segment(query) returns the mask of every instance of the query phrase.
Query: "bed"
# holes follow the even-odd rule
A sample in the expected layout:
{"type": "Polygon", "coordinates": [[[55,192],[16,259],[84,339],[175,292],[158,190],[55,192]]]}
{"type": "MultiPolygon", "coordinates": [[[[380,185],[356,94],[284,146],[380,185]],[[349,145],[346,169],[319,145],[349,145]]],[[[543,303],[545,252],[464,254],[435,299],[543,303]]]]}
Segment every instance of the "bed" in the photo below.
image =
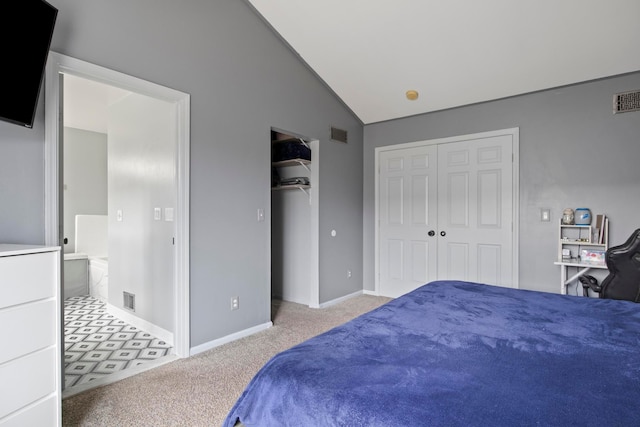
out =
{"type": "Polygon", "coordinates": [[[640,305],[627,301],[587,298],[507,288],[460,281],[437,281],[425,285],[353,320],[277,354],[255,375],[227,416],[224,426],[535,426],[640,426],[640,305]]]}

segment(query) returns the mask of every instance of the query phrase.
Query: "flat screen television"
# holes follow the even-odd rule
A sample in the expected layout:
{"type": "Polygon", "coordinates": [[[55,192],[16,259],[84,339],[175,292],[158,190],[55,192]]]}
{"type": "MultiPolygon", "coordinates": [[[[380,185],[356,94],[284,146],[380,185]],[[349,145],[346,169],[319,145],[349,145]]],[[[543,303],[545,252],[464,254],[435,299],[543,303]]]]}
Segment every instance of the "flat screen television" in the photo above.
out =
{"type": "Polygon", "coordinates": [[[43,0],[5,0],[0,8],[0,38],[2,42],[0,74],[0,120],[20,125],[28,128],[32,128],[45,70],[46,61],[49,51],[58,10],[43,0]]]}

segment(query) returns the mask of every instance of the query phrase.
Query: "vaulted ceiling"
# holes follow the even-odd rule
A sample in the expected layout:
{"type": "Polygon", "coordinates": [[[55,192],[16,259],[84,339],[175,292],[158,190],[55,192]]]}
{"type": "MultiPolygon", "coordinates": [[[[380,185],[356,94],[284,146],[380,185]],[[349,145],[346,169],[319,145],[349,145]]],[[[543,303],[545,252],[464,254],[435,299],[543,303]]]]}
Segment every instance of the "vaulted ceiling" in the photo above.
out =
{"type": "Polygon", "coordinates": [[[548,89],[640,70],[640,0],[395,0],[325,0],[321,1],[279,0],[246,0],[306,63],[365,124],[446,109],[548,89]],[[413,101],[406,98],[406,91],[417,90],[419,97],[413,101]]]}

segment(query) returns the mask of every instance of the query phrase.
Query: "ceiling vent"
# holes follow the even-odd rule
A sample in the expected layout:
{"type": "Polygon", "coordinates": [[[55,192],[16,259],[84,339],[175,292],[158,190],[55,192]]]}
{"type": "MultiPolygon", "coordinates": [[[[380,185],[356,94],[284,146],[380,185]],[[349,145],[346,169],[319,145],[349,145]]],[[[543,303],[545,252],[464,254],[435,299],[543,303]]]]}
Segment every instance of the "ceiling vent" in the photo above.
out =
{"type": "Polygon", "coordinates": [[[347,131],[333,127],[331,127],[331,134],[330,139],[336,141],[344,143],[347,143],[347,131]]]}
{"type": "Polygon", "coordinates": [[[638,111],[640,110],[640,90],[635,90],[637,91],[632,91],[615,94],[613,98],[613,110],[614,114],[627,112],[638,111]]]}

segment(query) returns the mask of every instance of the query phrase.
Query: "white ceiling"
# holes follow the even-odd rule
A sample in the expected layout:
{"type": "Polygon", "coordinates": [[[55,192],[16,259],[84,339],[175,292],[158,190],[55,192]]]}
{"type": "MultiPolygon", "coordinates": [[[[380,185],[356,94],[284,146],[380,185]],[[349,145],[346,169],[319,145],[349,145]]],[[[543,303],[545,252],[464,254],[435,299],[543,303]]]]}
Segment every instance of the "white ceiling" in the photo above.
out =
{"type": "MultiPolygon", "coordinates": [[[[640,70],[640,0],[395,0],[335,0],[313,1],[285,0],[247,0],[350,109],[366,124],[497,99],[640,70]],[[408,101],[404,93],[411,89],[419,91],[419,99],[408,101]]],[[[123,92],[102,84],[65,75],[65,126],[106,133],[106,108],[109,103],[122,96],[123,92]]]]}
{"type": "Polygon", "coordinates": [[[334,0],[312,1],[288,0],[247,0],[268,23],[365,124],[445,109],[557,87],[640,70],[640,0],[334,0]],[[408,101],[404,93],[411,89],[419,91],[419,99],[408,101]]]}
{"type": "Polygon", "coordinates": [[[64,126],[96,132],[107,133],[107,108],[114,102],[130,93],[124,90],[97,82],[67,74],[64,75],[63,108],[63,118],[64,126]]]}

